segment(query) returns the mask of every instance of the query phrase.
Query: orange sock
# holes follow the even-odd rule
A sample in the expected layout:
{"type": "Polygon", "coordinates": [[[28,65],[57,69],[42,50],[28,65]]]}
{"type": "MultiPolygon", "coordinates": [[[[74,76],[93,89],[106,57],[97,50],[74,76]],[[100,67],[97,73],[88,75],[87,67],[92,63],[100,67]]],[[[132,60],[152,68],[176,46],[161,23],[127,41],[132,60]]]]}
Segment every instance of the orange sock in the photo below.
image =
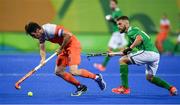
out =
{"type": "Polygon", "coordinates": [[[79,86],[80,84],[80,82],[73,77],[72,74],[68,73],[69,72],[64,72],[63,76],[61,76],[64,80],[76,86],[79,86]]]}
{"type": "Polygon", "coordinates": [[[87,78],[95,79],[96,75],[92,73],[87,70],[83,69],[80,69],[81,75],[80,76],[87,78]]]}

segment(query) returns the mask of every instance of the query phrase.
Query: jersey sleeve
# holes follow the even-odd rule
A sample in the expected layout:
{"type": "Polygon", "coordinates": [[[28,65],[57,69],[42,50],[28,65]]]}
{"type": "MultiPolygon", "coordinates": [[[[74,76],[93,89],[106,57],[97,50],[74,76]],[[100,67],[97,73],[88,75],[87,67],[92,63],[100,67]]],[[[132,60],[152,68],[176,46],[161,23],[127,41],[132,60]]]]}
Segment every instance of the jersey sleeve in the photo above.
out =
{"type": "Polygon", "coordinates": [[[58,25],[47,23],[49,24],[46,24],[42,26],[45,31],[49,34],[54,34],[56,30],[55,30],[57,26],[58,25]]]}
{"type": "Polygon", "coordinates": [[[141,36],[143,41],[144,41],[144,36],[142,32],[137,28],[132,29],[128,34],[129,39],[130,37],[130,42],[128,43],[128,47],[130,47],[130,46],[135,40],[138,35],[140,35],[141,36]]]}
{"type": "Polygon", "coordinates": [[[47,40],[57,37],[57,36],[60,37],[63,35],[64,31],[64,30],[63,26],[61,26],[54,24],[48,24],[50,23],[46,24],[42,26],[44,30],[44,34],[45,32],[44,37],[46,38],[41,38],[41,41],[39,42],[44,42],[42,41],[47,40]]]}
{"type": "Polygon", "coordinates": [[[60,38],[64,33],[64,28],[60,26],[57,26],[56,31],[57,34],[60,38]]]}
{"type": "Polygon", "coordinates": [[[140,35],[143,41],[143,42],[147,40],[147,39],[151,39],[150,38],[145,32],[140,30],[137,28],[133,29],[129,34],[131,34],[129,36],[133,39],[135,40],[138,35],[140,35]]]}
{"type": "Polygon", "coordinates": [[[139,35],[139,30],[138,29],[135,29],[131,30],[128,34],[129,37],[133,39],[136,39],[136,36],[139,35]]]}

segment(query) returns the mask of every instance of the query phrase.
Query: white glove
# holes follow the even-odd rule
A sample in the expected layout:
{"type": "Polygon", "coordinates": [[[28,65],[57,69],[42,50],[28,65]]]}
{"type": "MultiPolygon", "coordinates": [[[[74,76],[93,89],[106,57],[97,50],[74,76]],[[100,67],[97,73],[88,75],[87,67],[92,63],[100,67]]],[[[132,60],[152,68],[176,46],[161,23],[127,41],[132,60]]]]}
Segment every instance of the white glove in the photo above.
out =
{"type": "Polygon", "coordinates": [[[109,20],[113,17],[111,15],[107,15],[105,16],[106,20],[110,21],[109,20]]]}

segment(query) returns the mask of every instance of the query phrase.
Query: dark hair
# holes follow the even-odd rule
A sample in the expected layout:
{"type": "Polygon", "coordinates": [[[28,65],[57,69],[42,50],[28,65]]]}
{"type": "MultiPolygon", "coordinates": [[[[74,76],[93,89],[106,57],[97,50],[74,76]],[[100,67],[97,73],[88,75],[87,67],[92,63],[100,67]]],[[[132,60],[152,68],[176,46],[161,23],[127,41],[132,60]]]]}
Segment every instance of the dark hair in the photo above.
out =
{"type": "Polygon", "coordinates": [[[116,0],[109,0],[115,2],[117,5],[118,3],[118,1],[116,0]]]}
{"type": "Polygon", "coordinates": [[[36,31],[37,29],[41,29],[41,26],[38,24],[34,22],[29,22],[29,23],[25,25],[25,29],[26,33],[32,36],[31,33],[36,31]]]}
{"type": "Polygon", "coordinates": [[[122,17],[118,17],[116,20],[116,21],[123,20],[128,20],[129,22],[129,18],[126,16],[120,16],[122,17]]]}

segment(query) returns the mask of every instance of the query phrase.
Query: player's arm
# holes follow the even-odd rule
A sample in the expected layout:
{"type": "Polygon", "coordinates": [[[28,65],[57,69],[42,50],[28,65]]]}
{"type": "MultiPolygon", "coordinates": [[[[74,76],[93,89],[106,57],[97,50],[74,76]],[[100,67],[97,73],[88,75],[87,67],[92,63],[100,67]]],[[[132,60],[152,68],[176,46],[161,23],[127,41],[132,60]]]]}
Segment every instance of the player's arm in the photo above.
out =
{"type": "Polygon", "coordinates": [[[143,42],[143,39],[141,35],[137,35],[135,41],[129,46],[131,47],[129,47],[124,50],[123,49],[123,54],[126,55],[131,52],[133,48],[134,48],[138,45],[143,42]]]}
{"type": "Polygon", "coordinates": [[[132,49],[141,43],[143,40],[141,35],[137,35],[135,41],[131,44],[130,48],[132,49]]]}
{"type": "Polygon", "coordinates": [[[63,42],[60,48],[60,50],[64,49],[65,45],[66,46],[70,39],[72,35],[72,33],[68,32],[65,31],[63,34],[64,41],[63,42]]]}
{"type": "Polygon", "coordinates": [[[64,39],[61,46],[57,51],[57,54],[60,54],[64,48],[68,43],[72,35],[72,33],[65,31],[64,31],[62,35],[63,39],[64,39]]]}
{"type": "Polygon", "coordinates": [[[40,62],[43,66],[44,64],[44,62],[46,58],[46,54],[45,47],[45,43],[40,43],[39,47],[40,45],[40,52],[41,60],[40,62]]]}

